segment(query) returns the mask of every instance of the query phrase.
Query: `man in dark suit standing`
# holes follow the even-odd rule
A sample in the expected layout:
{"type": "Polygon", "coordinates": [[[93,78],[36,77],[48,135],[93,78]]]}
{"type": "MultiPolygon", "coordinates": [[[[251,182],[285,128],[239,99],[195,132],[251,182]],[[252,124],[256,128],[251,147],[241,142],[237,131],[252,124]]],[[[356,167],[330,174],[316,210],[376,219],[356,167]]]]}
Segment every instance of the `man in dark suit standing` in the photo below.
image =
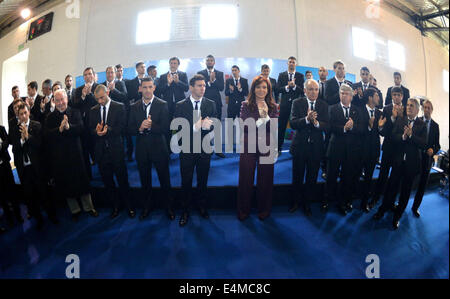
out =
{"type": "MultiPolygon", "coordinates": [[[[140,91],[140,86],[142,79],[146,77],[146,67],[145,63],[141,61],[141,62],[136,63],[135,69],[136,68],[137,75],[134,79],[125,81],[127,90],[128,100],[125,104],[125,109],[127,117],[127,123],[129,117],[130,105],[142,98],[142,94],[140,91]]],[[[134,145],[131,136],[126,131],[126,135],[127,153],[127,158],[128,162],[133,161],[132,154],[134,145]]],[[[123,73],[123,68],[122,71],[123,73]]]]}
{"type": "Polygon", "coordinates": [[[93,93],[98,85],[95,81],[95,72],[92,67],[88,67],[83,71],[83,76],[85,84],[77,88],[75,92],[75,97],[73,103],[73,107],[79,110],[81,114],[83,121],[83,132],[81,136],[84,160],[85,160],[86,170],[88,173],[89,178],[92,178],[91,162],[91,158],[93,162],[95,161],[94,144],[93,136],[90,134],[89,125],[89,116],[91,108],[98,104],[93,93]]]}
{"type": "MultiPolygon", "coordinates": [[[[328,105],[329,109],[334,105],[340,103],[340,86],[345,83],[350,86],[352,86],[351,82],[345,79],[346,74],[345,69],[345,64],[341,61],[336,61],[333,65],[333,69],[335,73],[334,77],[326,81],[325,86],[325,91],[324,98],[328,105]]],[[[326,154],[322,163],[323,167],[322,168],[322,176],[325,180],[327,171],[325,166],[328,165],[327,158],[328,158],[326,154]]],[[[326,131],[325,140],[325,146],[327,152],[328,146],[330,137],[330,133],[326,131]]]]}
{"type": "Polygon", "coordinates": [[[216,116],[217,119],[221,120],[222,116],[222,100],[220,92],[224,90],[224,73],[215,69],[215,59],[213,55],[208,55],[205,61],[207,68],[198,72],[200,74],[204,76],[206,80],[206,86],[205,97],[215,102],[217,111],[216,116]]]}
{"type": "Polygon", "coordinates": [[[14,102],[18,99],[22,99],[20,96],[20,90],[18,86],[13,86],[12,89],[12,94],[13,100],[9,106],[8,107],[8,121],[15,118],[16,117],[16,113],[14,111],[13,106],[14,102]]]}
{"type": "Polygon", "coordinates": [[[304,96],[303,88],[304,82],[304,77],[302,73],[296,72],[297,60],[296,58],[292,56],[288,58],[288,71],[279,74],[277,82],[277,89],[279,93],[281,93],[280,107],[280,111],[278,127],[278,155],[281,155],[283,143],[285,138],[285,134],[291,111],[292,104],[293,100],[304,96]]]}
{"type": "Polygon", "coordinates": [[[14,222],[14,215],[19,223],[23,223],[23,219],[20,213],[20,209],[19,202],[17,198],[17,194],[15,192],[16,187],[10,162],[11,159],[8,150],[10,143],[10,139],[4,127],[0,125],[0,190],[2,190],[2,193],[0,197],[0,205],[3,209],[3,212],[6,218],[7,222],[12,226],[14,222]],[[9,205],[11,203],[13,210],[11,212],[9,205]]]}
{"type": "Polygon", "coordinates": [[[426,147],[422,154],[422,162],[420,175],[420,179],[417,191],[415,197],[412,209],[413,213],[416,217],[420,217],[419,208],[421,204],[429,176],[434,157],[440,149],[440,135],[439,126],[431,117],[433,110],[433,103],[429,100],[425,100],[423,104],[424,115],[421,119],[425,122],[426,130],[427,128],[426,141],[426,147]]]}
{"type": "Polygon", "coordinates": [[[373,208],[377,203],[385,190],[386,184],[389,177],[390,170],[393,165],[393,160],[396,150],[394,143],[392,141],[392,131],[394,127],[394,124],[397,119],[406,115],[405,107],[402,105],[403,91],[400,87],[394,87],[392,91],[392,98],[394,102],[384,107],[383,112],[383,117],[387,120],[380,134],[384,137],[382,148],[383,152],[381,162],[381,166],[378,179],[376,185],[374,196],[369,204],[369,208],[373,208]]]}
{"type": "Polygon", "coordinates": [[[37,230],[42,229],[44,221],[41,212],[41,205],[45,207],[50,220],[54,223],[58,223],[56,216],[56,210],[50,198],[45,195],[45,188],[46,184],[43,180],[41,160],[42,132],[42,127],[40,123],[30,119],[30,109],[28,105],[23,104],[18,107],[20,124],[11,127],[9,135],[13,146],[14,160],[24,192],[29,212],[37,221],[37,230]]]}
{"type": "Polygon", "coordinates": [[[75,88],[73,88],[73,76],[69,74],[65,77],[65,90],[67,94],[69,103],[69,106],[72,106],[74,97],[75,97],[75,88]]]}
{"type": "Polygon", "coordinates": [[[399,221],[408,203],[413,183],[416,176],[420,173],[422,153],[426,148],[426,142],[427,128],[425,124],[417,115],[419,111],[419,102],[415,99],[409,99],[406,108],[406,117],[400,117],[395,122],[392,137],[395,148],[394,161],[392,173],[389,179],[387,192],[382,204],[373,218],[377,220],[381,219],[385,213],[394,203],[400,186],[400,192],[399,203],[394,212],[393,223],[394,230],[398,229],[399,225],[399,221]]]}
{"type": "Polygon", "coordinates": [[[159,81],[159,77],[157,76],[158,72],[157,71],[157,67],[154,65],[150,65],[147,69],[147,73],[148,77],[152,79],[154,83],[155,87],[155,90],[154,95],[158,97],[159,97],[159,92],[156,88],[157,85],[158,87],[159,81]]]}
{"type": "Polygon", "coordinates": [[[261,76],[270,80],[272,86],[273,94],[273,96],[276,104],[277,103],[278,105],[279,97],[279,93],[277,90],[277,80],[271,77],[270,76],[271,69],[270,69],[269,65],[265,64],[261,66],[261,76]]]}
{"type": "Polygon", "coordinates": [[[247,79],[240,76],[240,68],[235,64],[232,68],[232,77],[228,78],[226,81],[225,95],[228,97],[227,104],[228,105],[227,110],[227,117],[230,118],[235,119],[239,117],[242,103],[248,95],[249,91],[249,87],[247,79]]]}
{"type": "Polygon", "coordinates": [[[405,108],[407,102],[410,97],[410,93],[409,89],[405,87],[401,84],[402,80],[402,75],[398,72],[394,72],[394,86],[388,89],[384,105],[386,106],[392,103],[392,90],[394,87],[398,87],[402,89],[403,95],[403,99],[402,104],[405,108]]]}
{"type": "Polygon", "coordinates": [[[130,199],[130,190],[127,170],[124,158],[125,156],[122,135],[126,125],[124,104],[113,101],[108,95],[107,88],[103,85],[98,85],[94,93],[98,104],[91,109],[89,118],[90,122],[90,129],[95,139],[95,153],[101,176],[108,194],[108,199],[113,200],[113,210],[111,214],[112,219],[116,218],[119,214],[119,210],[122,202],[127,207],[129,218],[135,218],[135,212],[130,199]],[[119,196],[114,196],[116,195],[114,191],[115,187],[114,176],[116,177],[119,187],[119,196]]]}
{"type": "Polygon", "coordinates": [[[175,215],[173,208],[173,199],[170,193],[171,189],[169,165],[169,152],[167,147],[166,134],[169,129],[169,120],[168,107],[166,102],[154,96],[155,84],[151,78],[143,78],[141,87],[143,98],[139,101],[135,102],[131,107],[128,128],[130,135],[136,136],[136,158],[142,187],[144,191],[144,209],[140,217],[141,221],[147,218],[155,201],[152,197],[152,165],[154,165],[159,179],[161,188],[163,192],[163,204],[167,210],[167,214],[170,220],[175,220],[175,215]]]}
{"type": "Polygon", "coordinates": [[[338,209],[344,216],[353,209],[352,202],[352,197],[359,178],[359,163],[362,144],[361,143],[364,129],[362,122],[360,109],[351,103],[353,96],[353,91],[350,85],[343,83],[340,88],[340,103],[334,105],[329,109],[330,125],[330,129],[331,135],[327,153],[328,161],[327,172],[326,195],[322,207],[323,212],[328,209],[328,200],[335,197],[338,175],[341,173],[341,192],[338,203],[338,209]]]}
{"type": "Polygon", "coordinates": [[[384,105],[383,93],[381,91],[378,87],[377,83],[377,79],[371,74],[369,76],[369,81],[372,86],[373,87],[377,89],[380,100],[378,105],[377,108],[381,110],[383,109],[384,105]]]}
{"type": "MultiPolygon", "coordinates": [[[[43,81],[42,86],[42,99],[38,102],[36,104],[39,108],[37,120],[41,123],[42,126],[44,126],[46,117],[49,112],[50,107],[53,96],[53,82],[51,79],[47,79],[43,81]]],[[[54,108],[54,102],[53,104],[53,110],[54,108]]]]}
{"type": "MultiPolygon", "coordinates": [[[[192,189],[193,173],[196,169],[197,179],[197,188],[199,195],[198,205],[201,217],[206,219],[210,217],[207,210],[207,184],[211,158],[211,153],[204,152],[203,145],[203,138],[210,138],[209,134],[212,130],[213,119],[216,115],[216,111],[215,102],[204,97],[206,86],[206,79],[201,75],[197,74],[189,81],[191,96],[177,103],[175,113],[175,118],[185,118],[189,123],[189,128],[190,148],[186,151],[182,148],[180,155],[180,168],[182,179],[182,187],[183,193],[182,206],[183,212],[179,224],[184,227],[188,221],[192,198],[192,189]],[[193,144],[197,139],[201,148],[198,152],[197,146],[193,144]]],[[[180,141],[183,143],[188,141],[182,139],[180,141]]]]}
{"type": "Polygon", "coordinates": [[[377,109],[380,100],[376,88],[369,88],[364,91],[362,102],[367,103],[364,107],[361,107],[361,117],[363,125],[362,148],[361,170],[364,172],[364,179],[362,191],[361,210],[367,213],[370,211],[368,204],[369,195],[371,190],[374,170],[376,165],[379,160],[380,152],[380,134],[379,130],[381,130],[386,122],[386,118],[382,118],[382,112],[377,109]]]}
{"type": "MultiPolygon", "coordinates": [[[[311,215],[310,202],[314,197],[314,190],[316,185],[320,162],[324,154],[324,142],[323,135],[328,126],[328,107],[326,103],[318,98],[319,90],[319,84],[315,81],[311,79],[306,81],[305,86],[305,91],[306,97],[294,100],[290,119],[290,123],[293,129],[297,131],[291,145],[290,151],[293,157],[293,181],[303,206],[304,212],[309,216],[311,215]],[[306,181],[304,185],[305,170],[306,172],[306,181]]],[[[294,213],[298,207],[298,197],[294,196],[292,205],[289,212],[294,213]]]]}
{"type": "Polygon", "coordinates": [[[109,65],[106,69],[106,81],[102,84],[107,87],[108,94],[109,96],[113,101],[121,103],[125,106],[129,105],[128,100],[126,85],[124,81],[120,81],[116,80],[116,71],[115,67],[109,65]]]}
{"type": "MultiPolygon", "coordinates": [[[[205,61],[207,68],[197,73],[204,76],[206,80],[206,86],[205,97],[215,102],[217,111],[216,118],[220,120],[222,119],[222,106],[223,108],[221,93],[224,89],[224,73],[215,69],[215,59],[213,55],[208,55],[205,61]]],[[[214,153],[221,158],[225,158],[225,155],[222,153],[214,153]]]]}
{"type": "Polygon", "coordinates": [[[27,89],[27,97],[24,99],[30,108],[30,114],[32,119],[36,121],[41,122],[42,120],[40,108],[40,103],[42,100],[42,96],[38,94],[38,83],[35,81],[33,81],[28,84],[27,89]]]}
{"type": "Polygon", "coordinates": [[[318,99],[325,101],[325,97],[326,83],[328,75],[328,70],[324,67],[323,66],[319,68],[319,80],[317,81],[319,84],[319,94],[318,99]]]}
{"type": "Polygon", "coordinates": [[[177,103],[185,98],[185,94],[189,89],[188,79],[186,73],[178,70],[180,64],[180,60],[176,57],[172,57],[169,61],[170,67],[170,71],[160,76],[159,84],[157,87],[162,99],[167,102],[169,110],[169,119],[172,120],[173,118],[176,103],[177,103]]]}
{"type": "Polygon", "coordinates": [[[357,106],[363,109],[367,103],[363,101],[367,100],[368,99],[364,97],[364,93],[367,89],[372,88],[376,88],[370,84],[369,75],[370,77],[370,70],[366,67],[365,66],[361,68],[360,73],[361,81],[357,83],[353,84],[352,88],[356,93],[353,98],[352,104],[357,106]]]}
{"type": "Polygon", "coordinates": [[[68,106],[68,97],[64,89],[54,90],[54,96],[55,110],[47,115],[45,126],[46,137],[50,146],[47,147],[47,157],[50,157],[50,164],[46,164],[46,169],[51,165],[52,175],[57,193],[61,199],[65,199],[71,212],[73,221],[77,221],[81,213],[81,209],[77,200],[79,197],[84,211],[88,213],[93,217],[97,217],[98,213],[95,209],[92,200],[89,180],[84,161],[80,137],[82,133],[83,124],[81,115],[79,111],[68,106]]]}

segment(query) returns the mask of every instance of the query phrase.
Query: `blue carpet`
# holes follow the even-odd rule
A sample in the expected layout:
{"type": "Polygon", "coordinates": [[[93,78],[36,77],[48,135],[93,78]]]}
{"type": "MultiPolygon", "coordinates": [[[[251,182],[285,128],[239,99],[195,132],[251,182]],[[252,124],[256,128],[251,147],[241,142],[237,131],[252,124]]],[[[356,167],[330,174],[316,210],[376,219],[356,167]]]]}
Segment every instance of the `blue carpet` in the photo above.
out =
{"type": "Polygon", "coordinates": [[[57,226],[47,223],[42,232],[36,232],[33,222],[28,221],[0,236],[0,278],[65,278],[66,255],[77,254],[81,262],[81,278],[335,278],[365,278],[366,255],[377,254],[380,258],[381,278],[449,278],[449,202],[434,189],[426,194],[421,210],[423,215],[419,220],[413,217],[409,207],[402,220],[398,231],[391,231],[391,213],[379,222],[371,220],[374,211],[367,215],[355,210],[345,218],[340,216],[333,209],[327,214],[320,213],[318,205],[313,205],[313,218],[307,219],[302,213],[290,214],[282,207],[276,209],[271,218],[262,223],[254,215],[243,223],[237,221],[234,211],[212,211],[211,220],[203,220],[195,212],[186,228],[179,228],[177,221],[171,222],[159,210],[146,221],[131,220],[124,214],[112,221],[108,218],[109,210],[101,210],[98,219],[82,215],[78,223],[71,223],[67,209],[61,212],[61,223],[57,226]]]}

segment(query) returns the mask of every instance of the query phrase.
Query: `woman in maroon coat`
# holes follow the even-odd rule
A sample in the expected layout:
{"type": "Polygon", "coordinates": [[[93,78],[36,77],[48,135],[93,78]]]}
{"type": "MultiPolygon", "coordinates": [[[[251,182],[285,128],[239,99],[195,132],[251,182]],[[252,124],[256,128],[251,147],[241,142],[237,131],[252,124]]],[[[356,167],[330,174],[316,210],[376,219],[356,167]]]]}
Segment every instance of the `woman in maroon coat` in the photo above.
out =
{"type": "Polygon", "coordinates": [[[248,99],[242,103],[240,117],[244,123],[247,119],[247,123],[251,117],[256,124],[256,132],[253,133],[247,125],[243,125],[243,132],[241,140],[241,151],[239,169],[239,176],[238,199],[237,205],[238,209],[238,218],[242,221],[246,219],[250,214],[255,172],[257,168],[257,191],[258,213],[259,219],[262,220],[270,216],[272,201],[275,156],[277,143],[275,134],[277,130],[277,122],[270,124],[277,116],[277,107],[272,96],[272,87],[270,81],[262,76],[258,76],[253,81],[248,99]],[[264,136],[266,148],[262,148],[258,145],[258,141],[264,141],[264,136]],[[261,132],[266,135],[261,137],[261,132]]]}

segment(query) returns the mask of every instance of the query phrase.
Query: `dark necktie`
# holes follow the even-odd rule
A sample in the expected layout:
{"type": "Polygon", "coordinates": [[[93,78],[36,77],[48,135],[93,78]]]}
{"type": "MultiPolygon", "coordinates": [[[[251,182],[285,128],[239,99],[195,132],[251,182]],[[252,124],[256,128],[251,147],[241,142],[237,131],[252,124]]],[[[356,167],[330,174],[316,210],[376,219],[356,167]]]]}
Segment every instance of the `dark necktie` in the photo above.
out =
{"type": "Polygon", "coordinates": [[[291,72],[289,75],[289,81],[292,81],[293,79],[293,75],[291,72]]]}
{"type": "Polygon", "coordinates": [[[374,117],[374,110],[371,109],[370,112],[370,116],[371,118],[374,117]]]}
{"type": "Polygon", "coordinates": [[[408,120],[408,126],[410,126],[413,122],[414,124],[414,120],[408,120]]]}
{"type": "Polygon", "coordinates": [[[151,102],[150,102],[147,104],[144,103],[146,102],[143,102],[145,115],[146,115],[146,117],[147,119],[150,111],[149,112],[148,108],[151,104],[151,102]]]}
{"type": "Polygon", "coordinates": [[[104,126],[106,123],[106,107],[104,106],[102,106],[102,119],[104,126]]]}
{"type": "Polygon", "coordinates": [[[344,107],[345,111],[345,118],[348,119],[349,119],[349,109],[351,108],[347,107],[344,107]]]}
{"type": "Polygon", "coordinates": [[[239,81],[238,79],[235,79],[235,85],[237,88],[239,81]]]}
{"type": "Polygon", "coordinates": [[[342,82],[337,82],[339,83],[339,87],[342,87],[340,86],[344,83],[342,82]]]}
{"type": "Polygon", "coordinates": [[[199,106],[198,106],[200,101],[195,101],[195,106],[194,110],[197,111],[199,110],[199,106]]]}
{"type": "Polygon", "coordinates": [[[314,111],[314,102],[310,102],[310,110],[313,111],[314,111]]]}
{"type": "Polygon", "coordinates": [[[363,86],[363,90],[364,92],[367,88],[367,85],[365,83],[363,86]]]}
{"type": "Polygon", "coordinates": [[[322,97],[323,93],[324,83],[322,82],[320,82],[320,94],[322,97]]]}

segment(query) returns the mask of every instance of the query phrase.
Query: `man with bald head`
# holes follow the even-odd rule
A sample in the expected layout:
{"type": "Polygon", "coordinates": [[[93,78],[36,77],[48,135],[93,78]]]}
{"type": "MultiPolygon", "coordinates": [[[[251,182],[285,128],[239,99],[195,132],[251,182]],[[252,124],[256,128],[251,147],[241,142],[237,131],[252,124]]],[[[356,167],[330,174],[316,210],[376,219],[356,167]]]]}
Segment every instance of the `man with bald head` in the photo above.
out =
{"type": "Polygon", "coordinates": [[[81,199],[82,204],[84,211],[95,217],[99,216],[97,212],[94,208],[91,197],[89,178],[84,161],[81,141],[81,137],[83,130],[83,121],[80,113],[78,109],[73,109],[68,106],[68,97],[65,90],[59,89],[54,93],[55,110],[49,114],[45,125],[47,137],[52,146],[49,148],[53,163],[51,165],[53,166],[52,173],[55,180],[56,190],[59,196],[66,199],[72,214],[73,221],[77,221],[81,211],[77,198],[81,199]]]}
{"type": "Polygon", "coordinates": [[[116,218],[119,214],[122,202],[126,207],[130,218],[135,218],[135,212],[130,201],[128,174],[125,162],[125,153],[122,135],[126,126],[126,121],[124,105],[121,103],[113,101],[108,95],[108,91],[107,87],[103,85],[99,85],[94,92],[98,104],[91,109],[89,118],[90,122],[89,128],[94,137],[95,143],[95,156],[99,166],[99,170],[104,184],[107,191],[108,200],[112,203],[113,209],[111,215],[111,219],[116,218]],[[115,187],[114,176],[116,177],[119,187],[119,197],[115,193],[115,187]]]}
{"type": "Polygon", "coordinates": [[[304,89],[305,97],[294,100],[291,111],[290,120],[291,127],[295,130],[295,136],[292,142],[290,150],[293,157],[293,183],[296,188],[296,194],[294,195],[292,205],[289,212],[293,213],[298,207],[298,202],[300,199],[305,213],[309,216],[311,215],[310,202],[313,199],[320,163],[324,154],[324,142],[323,135],[328,126],[328,105],[323,101],[318,99],[319,91],[319,83],[312,79],[308,79],[304,85],[304,89]],[[304,184],[305,172],[306,170],[306,179],[304,184]]]}

